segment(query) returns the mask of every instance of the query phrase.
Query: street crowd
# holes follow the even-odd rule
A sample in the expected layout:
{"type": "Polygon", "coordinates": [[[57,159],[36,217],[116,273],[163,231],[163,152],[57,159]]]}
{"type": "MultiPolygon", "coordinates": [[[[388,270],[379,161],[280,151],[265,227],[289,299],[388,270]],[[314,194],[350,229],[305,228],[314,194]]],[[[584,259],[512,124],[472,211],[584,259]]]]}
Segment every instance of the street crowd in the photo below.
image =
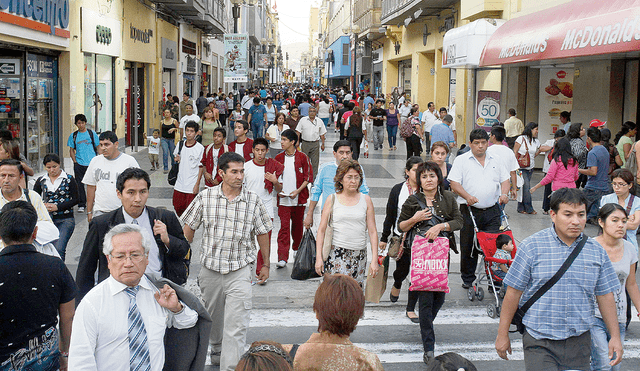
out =
{"type": "MultiPolygon", "coordinates": [[[[364,311],[366,281],[385,272],[380,262],[394,248],[398,250],[389,301],[397,302],[412,265],[412,249],[419,236],[431,241],[445,236],[452,251],[459,254],[462,289],[477,287],[478,266],[484,268],[473,231],[504,232],[505,204],[517,200],[517,213],[535,214],[531,194],[544,187],[542,212],[551,218],[551,227],[531,234],[516,247],[509,238],[498,238],[496,257],[506,257],[509,263],[490,266],[503,303],[495,346],[499,356],[507,359],[511,349],[508,331],[514,317],[522,322],[526,370],[617,370],[633,305],[640,310],[640,294],[635,277],[638,255],[636,232],[640,222],[640,200],[635,196],[640,148],[634,123],[627,121],[613,139],[606,122],[595,119],[586,125],[571,122],[569,111],[559,115],[563,125],[550,140],[540,143],[537,123],[524,124],[510,108],[506,121],[490,128],[475,128],[459,147],[457,142],[455,104],[437,109],[431,101],[424,112],[396,89],[385,96],[342,88],[275,86],[245,89],[232,93],[200,94],[198,98],[168,96],[159,127],[146,137],[151,172],[163,170],[173,189],[173,211],[147,205],[152,179],[133,157],[119,150],[119,137],[113,132],[94,133],[81,113],[75,116],[76,129],[67,142],[74,165],[73,175],[64,172],[60,156],[49,153],[42,161],[47,173],[36,179],[31,190],[25,178],[33,175],[10,132],[2,133],[0,152],[0,239],[0,370],[202,370],[206,359],[223,370],[383,370],[379,357],[352,344],[349,339],[364,311]],[[314,211],[321,203],[315,250],[315,272],[325,278],[315,294],[313,308],[320,326],[305,344],[282,344],[266,341],[245,344],[252,306],[252,284],[268,285],[275,213],[279,219],[276,268],[284,268],[300,246],[306,229],[314,228],[314,211]],[[405,180],[390,189],[381,234],[377,231],[374,207],[359,156],[385,149],[396,152],[398,134],[406,144],[405,180]],[[89,220],[75,279],[65,265],[66,246],[75,229],[75,206],[89,220]],[[200,297],[185,289],[196,231],[202,230],[201,266],[197,279],[200,297]],[[536,157],[544,156],[543,181],[531,185],[536,157]],[[587,222],[601,227],[599,237],[587,238],[583,231],[587,222]],[[335,159],[320,164],[320,151],[331,150],[335,159]],[[326,136],[328,129],[339,133],[339,139],[329,147],[326,136]],[[522,303],[533,302],[524,313],[522,303]],[[453,232],[460,231],[458,243],[453,232]]],[[[427,366],[453,355],[435,355],[434,321],[445,300],[445,291],[410,290],[405,315],[419,326],[427,366]]]]}

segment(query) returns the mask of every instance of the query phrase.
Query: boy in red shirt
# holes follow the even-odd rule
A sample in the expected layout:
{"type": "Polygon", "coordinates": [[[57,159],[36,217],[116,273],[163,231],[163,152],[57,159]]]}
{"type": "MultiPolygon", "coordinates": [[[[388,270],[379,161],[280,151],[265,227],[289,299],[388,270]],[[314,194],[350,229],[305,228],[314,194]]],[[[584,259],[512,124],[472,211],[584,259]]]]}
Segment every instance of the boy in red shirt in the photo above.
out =
{"type": "Polygon", "coordinates": [[[241,121],[236,121],[234,128],[234,133],[237,139],[229,144],[229,151],[237,153],[243,156],[246,162],[253,160],[253,140],[247,137],[247,133],[249,129],[249,123],[243,120],[241,121]]]}
{"type": "Polygon", "coordinates": [[[305,206],[309,196],[307,185],[313,182],[313,170],[309,159],[305,153],[296,150],[298,137],[295,131],[289,129],[281,132],[281,143],[284,151],[276,156],[275,160],[284,166],[282,178],[282,190],[278,195],[278,215],[282,224],[278,233],[278,268],[284,268],[289,258],[289,248],[292,247],[293,251],[297,251],[303,235],[303,225],[305,206]],[[291,235],[294,239],[291,246],[291,235]]]}
{"type": "Polygon", "coordinates": [[[203,173],[206,187],[212,187],[216,186],[222,182],[222,178],[218,173],[218,158],[224,153],[229,151],[229,146],[225,145],[226,133],[225,129],[221,127],[214,128],[213,137],[213,142],[206,147],[201,161],[202,166],[200,171],[203,173]]]}

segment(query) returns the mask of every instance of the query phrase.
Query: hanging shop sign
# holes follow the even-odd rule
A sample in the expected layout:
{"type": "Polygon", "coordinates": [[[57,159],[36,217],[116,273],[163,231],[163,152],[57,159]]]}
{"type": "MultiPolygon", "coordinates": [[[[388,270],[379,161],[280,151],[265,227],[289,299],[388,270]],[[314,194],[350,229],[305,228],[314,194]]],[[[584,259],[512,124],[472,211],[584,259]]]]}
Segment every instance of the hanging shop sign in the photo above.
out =
{"type": "Polygon", "coordinates": [[[500,92],[492,91],[486,91],[480,90],[477,94],[476,124],[476,128],[480,128],[484,129],[489,133],[494,125],[499,122],[500,108],[500,92]]]}
{"type": "Polygon", "coordinates": [[[153,64],[157,62],[156,54],[157,52],[157,45],[154,31],[156,26],[155,24],[156,20],[154,12],[136,1],[125,1],[123,4],[123,21],[122,50],[122,58],[128,61],[153,64]]]}
{"type": "Polygon", "coordinates": [[[268,70],[270,63],[270,55],[268,54],[264,54],[260,53],[258,57],[258,61],[257,70],[262,71],[268,71],[268,70]]]}
{"type": "Polygon", "coordinates": [[[82,51],[84,52],[119,57],[121,52],[122,39],[121,34],[121,24],[118,20],[101,15],[85,8],[82,8],[82,51]]]}
{"type": "Polygon", "coordinates": [[[564,126],[560,121],[560,113],[563,111],[571,112],[573,99],[573,82],[574,72],[573,68],[566,69],[550,68],[540,68],[539,108],[539,137],[542,142],[552,138],[556,131],[564,126]]]}
{"type": "Polygon", "coordinates": [[[22,27],[68,39],[71,33],[68,31],[70,4],[69,0],[0,0],[0,22],[13,24],[22,27]]]}
{"type": "MultiPolygon", "coordinates": [[[[0,76],[3,75],[12,75],[19,74],[20,68],[20,60],[18,59],[0,59],[0,76]]],[[[6,95],[6,91],[5,89],[5,93],[6,95]]]]}
{"type": "Polygon", "coordinates": [[[224,69],[224,83],[243,82],[248,82],[248,34],[224,34],[224,41],[225,58],[224,69]]]}
{"type": "Polygon", "coordinates": [[[163,68],[172,69],[177,69],[177,43],[174,41],[165,38],[161,38],[162,58],[162,64],[163,68]]]}

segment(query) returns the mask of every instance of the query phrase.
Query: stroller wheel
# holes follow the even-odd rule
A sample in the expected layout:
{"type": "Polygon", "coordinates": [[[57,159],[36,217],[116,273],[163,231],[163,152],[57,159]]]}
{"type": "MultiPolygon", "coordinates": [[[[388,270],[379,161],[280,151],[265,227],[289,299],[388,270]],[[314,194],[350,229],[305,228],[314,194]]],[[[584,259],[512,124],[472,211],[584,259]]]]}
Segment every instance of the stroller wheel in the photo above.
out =
{"type": "Polygon", "coordinates": [[[475,296],[475,292],[473,287],[470,287],[467,292],[467,296],[470,301],[474,301],[475,296]]]}
{"type": "Polygon", "coordinates": [[[478,300],[481,301],[484,299],[484,289],[481,287],[479,287],[478,286],[476,295],[478,300]]]}
{"type": "Polygon", "coordinates": [[[496,319],[498,315],[496,306],[495,305],[491,303],[486,306],[487,315],[492,318],[496,319]]]}

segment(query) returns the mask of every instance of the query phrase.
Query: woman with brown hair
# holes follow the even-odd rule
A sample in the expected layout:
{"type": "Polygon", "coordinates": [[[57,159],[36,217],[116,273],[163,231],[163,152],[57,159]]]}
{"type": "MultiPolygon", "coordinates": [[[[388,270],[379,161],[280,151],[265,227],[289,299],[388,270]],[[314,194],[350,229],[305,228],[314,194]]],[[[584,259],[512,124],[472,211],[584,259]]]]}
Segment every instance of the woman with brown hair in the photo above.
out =
{"type": "Polygon", "coordinates": [[[270,126],[266,131],[265,138],[270,141],[269,146],[269,158],[275,158],[275,156],[283,151],[281,141],[281,135],[284,130],[290,129],[290,127],[285,124],[286,117],[284,113],[278,112],[275,116],[275,124],[270,126]]]}
{"type": "Polygon", "coordinates": [[[360,107],[356,106],[353,110],[353,114],[349,116],[345,124],[344,129],[346,138],[351,144],[352,156],[353,160],[358,161],[360,153],[360,146],[362,142],[363,137],[366,137],[367,130],[363,126],[363,121],[364,121],[360,107]]]}
{"type": "Polygon", "coordinates": [[[288,352],[284,350],[281,344],[271,341],[257,341],[252,343],[250,349],[242,356],[235,369],[237,371],[293,371],[292,360],[288,352]]]}
{"type": "Polygon", "coordinates": [[[20,184],[23,189],[27,189],[26,185],[27,183],[27,176],[33,176],[35,173],[33,169],[29,166],[27,164],[25,159],[21,157],[18,141],[15,139],[10,141],[6,140],[0,140],[0,160],[10,159],[14,159],[20,161],[23,168],[24,174],[24,178],[20,184]]]}
{"type": "Polygon", "coordinates": [[[334,178],[336,193],[328,198],[323,208],[316,241],[317,254],[315,268],[318,275],[339,273],[351,276],[363,287],[365,279],[367,256],[367,231],[371,244],[372,255],[369,274],[375,277],[378,271],[378,240],[373,203],[370,197],[361,193],[359,189],[363,182],[363,172],[357,161],[346,159],[341,161],[334,178]],[[333,230],[330,252],[323,252],[325,235],[330,217],[333,230]]]}
{"type": "Polygon", "coordinates": [[[298,371],[326,370],[341,371],[380,371],[384,370],[380,361],[376,355],[354,345],[349,339],[350,334],[354,331],[358,323],[359,319],[363,317],[365,301],[363,291],[353,278],[340,274],[327,275],[315,293],[313,308],[319,323],[317,333],[312,334],[308,341],[298,346],[285,345],[284,348],[292,354],[294,369],[298,371]]]}
{"type": "Polygon", "coordinates": [[[200,130],[201,140],[201,144],[206,147],[213,142],[213,133],[216,128],[221,126],[220,122],[215,118],[215,114],[214,110],[218,110],[210,107],[206,107],[203,112],[200,124],[201,124],[200,130]]]}
{"type": "Polygon", "coordinates": [[[431,160],[436,163],[439,167],[441,171],[443,179],[442,186],[444,190],[450,190],[450,185],[446,177],[451,169],[452,165],[446,161],[448,154],[449,156],[450,148],[446,143],[442,141],[438,141],[433,143],[431,147],[431,160]]]}

